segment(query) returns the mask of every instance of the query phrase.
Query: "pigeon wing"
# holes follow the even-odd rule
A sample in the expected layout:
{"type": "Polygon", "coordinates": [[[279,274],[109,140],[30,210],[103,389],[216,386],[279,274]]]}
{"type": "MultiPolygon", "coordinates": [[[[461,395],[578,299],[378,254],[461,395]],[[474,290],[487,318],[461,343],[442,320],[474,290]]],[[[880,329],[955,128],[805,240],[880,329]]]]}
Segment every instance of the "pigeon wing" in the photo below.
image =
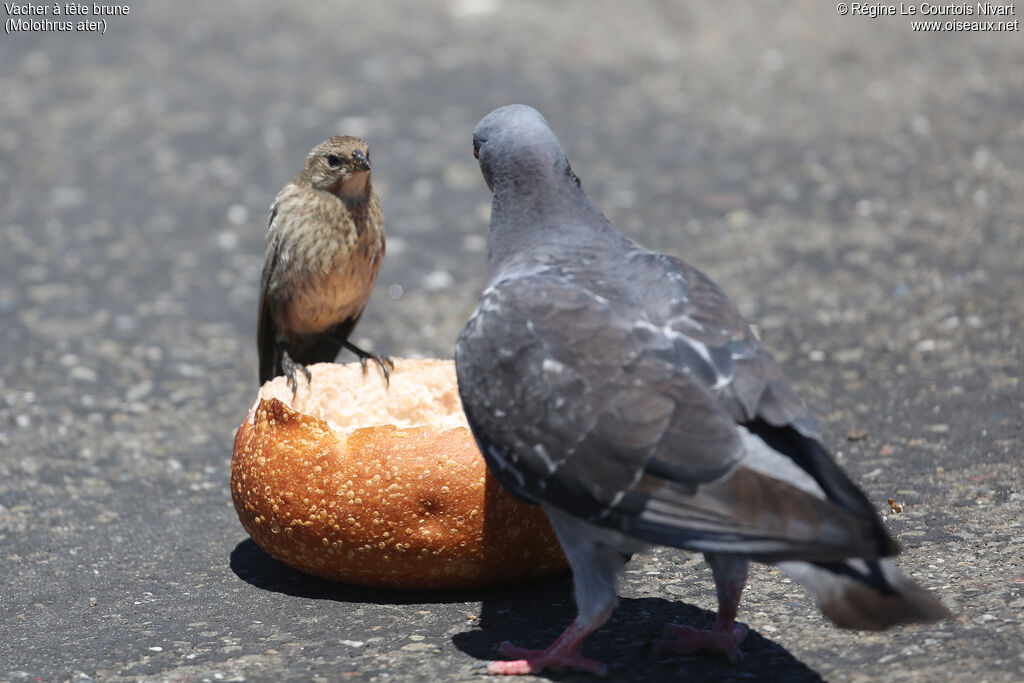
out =
{"type": "Polygon", "coordinates": [[[825,496],[859,516],[872,519],[876,536],[885,548],[883,554],[894,554],[898,548],[888,538],[865,495],[834,462],[821,442],[819,428],[772,356],[764,347],[723,291],[701,271],[676,258],[640,250],[627,260],[649,290],[644,295],[645,306],[662,324],[667,336],[685,338],[686,344],[698,348],[713,368],[711,389],[721,407],[728,411],[739,425],[743,425],[785,458],[777,460],[781,470],[775,474],[784,477],[793,463],[813,478],[825,496]]]}
{"type": "Polygon", "coordinates": [[[577,489],[583,509],[571,511],[586,518],[599,513],[620,495],[624,486],[637,481],[658,445],[667,438],[690,443],[687,463],[680,463],[680,476],[694,483],[715,479],[731,469],[740,456],[740,443],[730,417],[719,409],[699,381],[680,381],[670,397],[635,372],[634,365],[646,350],[637,343],[631,323],[618,317],[610,302],[569,280],[541,275],[504,280],[486,291],[478,309],[460,337],[455,351],[460,389],[469,419],[484,448],[484,454],[514,494],[537,503],[566,488],[577,489]]]}
{"type": "Polygon", "coordinates": [[[651,316],[670,335],[678,335],[703,355],[714,374],[707,378],[709,387],[720,404],[741,424],[760,418],[771,425],[793,427],[806,436],[817,438],[820,432],[803,402],[789,383],[778,364],[764,347],[723,290],[700,270],[677,258],[644,250],[637,250],[620,263],[627,269],[629,282],[644,289],[637,296],[651,316]]]}
{"type": "Polygon", "coordinates": [[[507,279],[489,288],[455,348],[459,384],[469,423],[492,470],[509,490],[527,502],[551,504],[592,523],[621,530],[649,541],[701,550],[736,552],[768,558],[838,558],[856,550],[868,556],[879,554],[871,519],[832,502],[813,484],[800,488],[778,475],[743,466],[751,438],[718,397],[721,373],[706,345],[638,315],[636,307],[598,294],[604,281],[600,274],[549,271],[507,279]]]}

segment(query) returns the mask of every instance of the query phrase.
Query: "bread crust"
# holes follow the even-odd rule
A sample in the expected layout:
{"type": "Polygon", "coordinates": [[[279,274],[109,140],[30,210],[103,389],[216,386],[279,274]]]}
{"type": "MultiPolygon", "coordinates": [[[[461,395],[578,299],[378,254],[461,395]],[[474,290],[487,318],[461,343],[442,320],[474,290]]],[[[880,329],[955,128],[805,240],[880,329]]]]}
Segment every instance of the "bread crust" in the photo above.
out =
{"type": "MultiPolygon", "coordinates": [[[[399,427],[389,424],[357,428],[348,433],[336,431],[325,420],[295,411],[277,398],[262,398],[235,434],[230,490],[242,525],[258,545],[274,557],[306,573],[354,584],[401,589],[459,589],[520,582],[562,571],[568,566],[543,510],[514,500],[490,474],[468,428],[399,427]]],[[[415,382],[414,361],[403,361],[391,382],[415,382]]],[[[309,390],[315,392],[320,374],[313,365],[314,378],[309,390]]]]}

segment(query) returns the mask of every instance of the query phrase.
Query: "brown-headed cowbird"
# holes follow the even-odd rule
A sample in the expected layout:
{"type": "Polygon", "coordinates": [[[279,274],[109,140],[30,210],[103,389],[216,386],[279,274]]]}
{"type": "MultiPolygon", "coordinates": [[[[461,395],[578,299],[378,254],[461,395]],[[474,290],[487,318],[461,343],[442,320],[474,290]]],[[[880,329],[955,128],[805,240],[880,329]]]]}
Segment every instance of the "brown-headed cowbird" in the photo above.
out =
{"type": "Polygon", "coordinates": [[[391,360],[379,354],[364,351],[348,340],[371,294],[385,249],[384,222],[380,202],[372,187],[368,147],[362,139],[349,136],[335,136],[316,146],[307,157],[303,171],[279,192],[271,207],[261,286],[258,332],[259,372],[261,384],[284,373],[295,392],[297,388],[296,369],[303,371],[308,380],[312,377],[304,365],[334,360],[342,346],[354,352],[365,366],[367,358],[377,361],[386,377],[391,360]]]}

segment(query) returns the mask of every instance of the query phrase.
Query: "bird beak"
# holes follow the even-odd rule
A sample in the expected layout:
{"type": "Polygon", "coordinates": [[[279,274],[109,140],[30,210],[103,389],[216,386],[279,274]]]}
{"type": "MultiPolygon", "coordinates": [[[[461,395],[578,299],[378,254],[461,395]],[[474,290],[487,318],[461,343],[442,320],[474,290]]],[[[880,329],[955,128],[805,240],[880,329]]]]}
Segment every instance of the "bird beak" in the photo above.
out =
{"type": "Polygon", "coordinates": [[[362,151],[358,149],[352,152],[352,159],[357,170],[362,170],[366,171],[370,170],[371,166],[370,162],[366,155],[362,151]]]}

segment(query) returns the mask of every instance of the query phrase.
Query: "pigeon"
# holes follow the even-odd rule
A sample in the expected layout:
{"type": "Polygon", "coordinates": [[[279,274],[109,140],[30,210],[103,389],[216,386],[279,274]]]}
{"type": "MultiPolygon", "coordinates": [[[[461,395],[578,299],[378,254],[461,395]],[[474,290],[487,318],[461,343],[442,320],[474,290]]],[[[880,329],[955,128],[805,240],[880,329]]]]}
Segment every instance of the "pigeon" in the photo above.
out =
{"type": "Polygon", "coordinates": [[[391,359],[363,350],[348,340],[371,294],[385,251],[384,222],[380,202],[371,185],[369,152],[365,142],[353,136],[334,136],[315,147],[307,157],[303,171],[279,192],[271,207],[260,293],[258,330],[259,374],[261,384],[279,375],[286,375],[294,394],[297,390],[296,371],[302,371],[308,381],[312,378],[305,365],[334,361],[342,346],[357,354],[365,369],[367,359],[376,360],[387,380],[391,359]]]}
{"type": "Polygon", "coordinates": [[[556,137],[541,114],[526,105],[510,105],[492,111],[475,127],[472,145],[493,200],[488,243],[488,279],[477,309],[459,335],[454,354],[460,395],[471,430],[492,474],[518,499],[544,507],[572,568],[578,617],[546,650],[529,650],[504,642],[498,651],[514,660],[487,663],[490,674],[520,674],[569,669],[604,674],[607,666],[580,654],[581,643],[607,620],[617,603],[616,579],[631,555],[655,544],[702,552],[714,576],[719,613],[710,631],[670,623],[655,645],[669,652],[713,651],[737,660],[747,628],[735,620],[750,560],[773,564],[809,590],[827,618],[841,627],[878,630],[897,624],[935,621],[948,615],[941,603],[900,571],[890,559],[899,549],[864,494],[835,463],[821,441],[819,428],[777,364],[724,293],[708,276],[680,259],[643,248],[612,225],[588,200],[556,137]]]}

